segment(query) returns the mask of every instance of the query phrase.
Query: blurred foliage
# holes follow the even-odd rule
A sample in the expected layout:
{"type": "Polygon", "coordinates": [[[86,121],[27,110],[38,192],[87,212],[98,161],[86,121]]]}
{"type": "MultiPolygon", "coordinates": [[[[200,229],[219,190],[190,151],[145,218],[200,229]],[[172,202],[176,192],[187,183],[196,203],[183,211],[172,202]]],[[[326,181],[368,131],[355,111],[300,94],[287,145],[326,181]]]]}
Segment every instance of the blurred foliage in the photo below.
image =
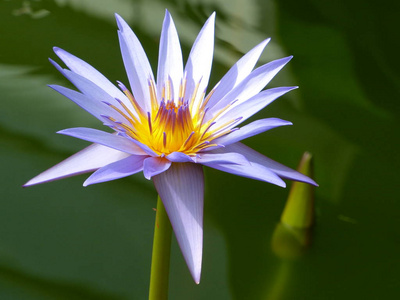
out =
{"type": "Polygon", "coordinates": [[[70,84],[47,62],[46,57],[56,58],[51,50],[54,45],[63,48],[92,64],[112,80],[127,81],[120,55],[113,13],[117,12],[127,19],[143,44],[155,71],[158,52],[158,40],[165,8],[170,10],[178,27],[185,58],[204,20],[213,12],[217,12],[215,57],[211,83],[215,84],[236,60],[260,41],[270,36],[273,40],[261,58],[261,63],[290,54],[296,56],[269,86],[300,85],[299,89],[280,99],[258,114],[258,118],[272,116],[290,120],[295,126],[282,128],[251,138],[245,143],[280,162],[294,168],[305,150],[312,152],[315,159],[315,178],[320,186],[316,191],[316,219],[311,248],[289,266],[273,254],[270,248],[271,237],[281,214],[288,191],[274,186],[206,169],[205,234],[202,283],[198,286],[193,283],[177,245],[173,242],[170,284],[170,299],[364,299],[395,298],[399,296],[400,204],[397,190],[400,146],[399,64],[397,38],[399,2],[384,0],[294,1],[250,0],[186,1],[74,0],[40,1],[0,0],[0,133],[1,199],[0,208],[0,299],[143,299],[147,298],[156,194],[152,184],[139,175],[83,189],[84,175],[22,190],[21,185],[35,175],[84,147],[88,143],[55,134],[58,129],[81,126],[101,128],[99,123],[66,99],[47,88],[46,84],[70,84]]]}

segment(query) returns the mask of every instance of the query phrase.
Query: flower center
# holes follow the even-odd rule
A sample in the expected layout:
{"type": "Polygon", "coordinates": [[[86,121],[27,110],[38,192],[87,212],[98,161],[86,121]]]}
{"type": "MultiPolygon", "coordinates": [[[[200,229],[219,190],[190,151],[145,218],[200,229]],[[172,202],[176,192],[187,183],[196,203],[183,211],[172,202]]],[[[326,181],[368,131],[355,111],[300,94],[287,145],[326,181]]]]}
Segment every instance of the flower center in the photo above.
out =
{"type": "Polygon", "coordinates": [[[171,95],[171,84],[168,82],[168,88],[163,90],[161,97],[161,102],[157,100],[154,83],[149,80],[149,84],[151,103],[151,112],[146,112],[142,109],[128,89],[121,83],[118,84],[132,104],[134,111],[130,109],[121,101],[116,99],[121,106],[121,109],[109,103],[105,103],[118,112],[125,119],[123,121],[105,117],[114,124],[113,128],[120,134],[137,141],[147,146],[157,154],[161,156],[167,155],[174,152],[181,152],[188,155],[194,155],[198,152],[207,148],[220,146],[211,142],[215,139],[231,132],[231,126],[237,121],[234,120],[220,126],[216,126],[215,118],[226,109],[224,109],[215,117],[207,122],[203,122],[206,111],[205,107],[212,94],[212,91],[206,98],[202,95],[203,100],[194,108],[194,101],[197,93],[196,91],[190,100],[184,100],[184,95],[185,85],[181,84],[178,100],[175,102],[171,95]]]}

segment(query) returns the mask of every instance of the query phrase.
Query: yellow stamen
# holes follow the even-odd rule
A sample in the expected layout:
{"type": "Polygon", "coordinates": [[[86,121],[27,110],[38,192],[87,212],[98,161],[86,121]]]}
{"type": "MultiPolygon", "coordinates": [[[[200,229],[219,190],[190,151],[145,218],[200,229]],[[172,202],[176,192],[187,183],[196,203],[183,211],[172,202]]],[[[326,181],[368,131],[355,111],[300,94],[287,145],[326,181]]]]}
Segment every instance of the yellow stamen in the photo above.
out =
{"type": "Polygon", "coordinates": [[[171,80],[168,80],[161,91],[160,100],[158,102],[155,85],[153,80],[149,80],[149,91],[151,107],[148,112],[145,112],[124,85],[120,84],[121,88],[131,103],[135,111],[133,112],[121,101],[118,100],[123,110],[113,105],[109,104],[118,114],[129,122],[128,124],[116,120],[110,117],[107,118],[115,124],[115,128],[122,130],[125,134],[134,139],[147,146],[156,153],[161,156],[166,156],[173,152],[181,152],[193,157],[199,151],[219,145],[211,142],[216,138],[231,132],[231,127],[238,120],[231,120],[222,125],[215,126],[215,119],[219,117],[229,106],[221,110],[210,120],[204,122],[206,112],[205,108],[214,91],[212,91],[204,98],[204,93],[198,96],[198,91],[200,83],[196,84],[194,91],[189,100],[185,101],[186,83],[186,79],[183,79],[180,85],[178,95],[173,94],[173,86],[171,80]]]}

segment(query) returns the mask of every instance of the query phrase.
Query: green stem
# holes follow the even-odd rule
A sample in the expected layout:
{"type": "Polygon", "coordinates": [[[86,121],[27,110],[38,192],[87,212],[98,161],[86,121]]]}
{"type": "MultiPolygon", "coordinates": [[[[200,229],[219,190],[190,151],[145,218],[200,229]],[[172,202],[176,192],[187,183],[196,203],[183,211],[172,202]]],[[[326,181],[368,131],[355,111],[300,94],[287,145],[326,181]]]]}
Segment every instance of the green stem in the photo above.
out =
{"type": "Polygon", "coordinates": [[[154,233],[153,247],[150,282],[149,300],[164,300],[168,299],[168,288],[169,274],[170,254],[171,242],[172,228],[167,214],[163,204],[159,196],[158,195],[155,226],[154,233]]]}

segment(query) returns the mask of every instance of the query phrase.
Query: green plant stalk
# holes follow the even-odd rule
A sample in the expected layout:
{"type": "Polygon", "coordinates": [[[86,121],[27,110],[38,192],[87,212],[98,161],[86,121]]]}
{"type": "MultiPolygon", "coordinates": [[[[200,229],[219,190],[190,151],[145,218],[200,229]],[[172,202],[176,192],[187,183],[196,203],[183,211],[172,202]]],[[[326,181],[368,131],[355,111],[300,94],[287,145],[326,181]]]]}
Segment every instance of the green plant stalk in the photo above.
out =
{"type": "Polygon", "coordinates": [[[158,195],[154,235],[151,270],[149,296],[149,300],[164,300],[168,299],[169,268],[170,262],[171,237],[172,233],[171,225],[163,203],[158,195]]]}

